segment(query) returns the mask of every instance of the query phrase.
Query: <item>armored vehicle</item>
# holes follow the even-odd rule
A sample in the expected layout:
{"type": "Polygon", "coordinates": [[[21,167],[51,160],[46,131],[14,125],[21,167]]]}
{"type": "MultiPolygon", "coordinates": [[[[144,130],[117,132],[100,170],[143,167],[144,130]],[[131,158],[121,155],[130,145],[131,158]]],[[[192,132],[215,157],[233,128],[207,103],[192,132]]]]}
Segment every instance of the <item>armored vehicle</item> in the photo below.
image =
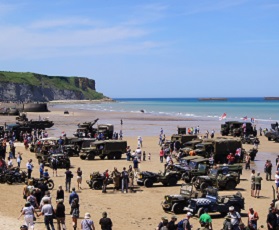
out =
{"type": "Polygon", "coordinates": [[[143,185],[146,187],[152,187],[154,183],[161,183],[165,186],[175,186],[180,178],[181,176],[181,174],[177,172],[173,171],[165,171],[163,174],[162,172],[156,173],[151,172],[147,171],[143,171],[138,174],[137,184],[141,186],[143,185]]]}
{"type": "Polygon", "coordinates": [[[106,139],[112,139],[114,131],[114,126],[111,124],[101,124],[97,126],[98,130],[97,129],[98,134],[102,134],[101,133],[103,134],[103,138],[106,139]]]}
{"type": "Polygon", "coordinates": [[[204,176],[198,176],[194,183],[194,186],[202,191],[205,191],[209,186],[213,186],[219,188],[217,189],[233,190],[240,182],[240,174],[236,172],[229,171],[229,167],[222,167],[224,168],[215,169],[211,169],[208,175],[204,176]]]}
{"type": "Polygon", "coordinates": [[[188,206],[189,204],[190,199],[193,198],[204,197],[204,195],[199,191],[195,190],[195,186],[194,188],[193,184],[182,184],[180,190],[180,194],[171,195],[167,195],[164,197],[165,199],[161,204],[164,211],[167,212],[172,212],[176,214],[180,214],[184,212],[184,208],[188,206]]]}
{"type": "Polygon", "coordinates": [[[97,122],[99,120],[98,118],[96,119],[92,122],[85,122],[81,124],[78,124],[78,126],[77,130],[73,135],[77,137],[94,137],[97,132],[97,129],[93,127],[97,122]]]}
{"type": "Polygon", "coordinates": [[[246,127],[246,135],[255,135],[256,137],[256,132],[253,128],[253,127],[252,123],[248,122],[230,121],[228,121],[224,123],[226,124],[222,124],[221,127],[221,134],[222,136],[226,136],[230,135],[235,137],[239,137],[244,135],[243,128],[244,123],[246,127]]]}
{"type": "Polygon", "coordinates": [[[19,117],[16,117],[17,123],[18,124],[24,126],[30,127],[32,129],[41,129],[50,128],[54,125],[53,121],[50,121],[46,118],[42,120],[29,120],[27,117],[26,113],[21,113],[19,117]]]}
{"type": "Polygon", "coordinates": [[[127,145],[127,141],[115,140],[107,140],[103,141],[98,141],[92,142],[90,143],[90,147],[86,148],[82,148],[79,155],[82,160],[88,159],[89,160],[94,160],[97,155],[101,158],[99,159],[105,159],[103,158],[107,157],[107,159],[121,159],[122,155],[122,154],[126,152],[127,145]]]}
{"type": "MultiPolygon", "coordinates": [[[[103,175],[98,172],[92,172],[94,173],[90,174],[90,180],[87,180],[86,183],[88,184],[91,189],[97,190],[101,190],[102,188],[104,177],[103,175]]],[[[107,181],[107,185],[112,184],[113,184],[113,179],[109,177],[107,181]]]]}
{"type": "Polygon", "coordinates": [[[244,206],[244,199],[241,194],[242,193],[238,192],[234,195],[232,195],[218,196],[218,189],[210,187],[207,190],[206,197],[204,198],[191,199],[190,201],[190,205],[184,209],[187,211],[189,211],[195,215],[199,217],[204,213],[204,208],[208,209],[208,212],[214,213],[217,212],[221,213],[221,215],[225,216],[229,211],[229,207],[232,206],[236,209],[234,210],[240,213],[240,211],[245,209],[244,206]]]}

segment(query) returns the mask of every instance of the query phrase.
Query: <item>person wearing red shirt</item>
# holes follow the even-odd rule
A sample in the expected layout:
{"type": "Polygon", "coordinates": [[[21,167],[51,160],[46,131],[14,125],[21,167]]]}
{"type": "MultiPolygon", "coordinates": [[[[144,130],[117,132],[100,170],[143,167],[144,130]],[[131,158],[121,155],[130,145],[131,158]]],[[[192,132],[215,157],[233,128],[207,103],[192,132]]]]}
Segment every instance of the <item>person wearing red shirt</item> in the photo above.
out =
{"type": "Polygon", "coordinates": [[[235,155],[234,157],[233,153],[231,153],[227,156],[228,164],[234,164],[235,159],[235,155]]]}
{"type": "Polygon", "coordinates": [[[163,163],[164,152],[162,147],[161,149],[160,152],[159,156],[160,154],[160,162],[163,163]]]}

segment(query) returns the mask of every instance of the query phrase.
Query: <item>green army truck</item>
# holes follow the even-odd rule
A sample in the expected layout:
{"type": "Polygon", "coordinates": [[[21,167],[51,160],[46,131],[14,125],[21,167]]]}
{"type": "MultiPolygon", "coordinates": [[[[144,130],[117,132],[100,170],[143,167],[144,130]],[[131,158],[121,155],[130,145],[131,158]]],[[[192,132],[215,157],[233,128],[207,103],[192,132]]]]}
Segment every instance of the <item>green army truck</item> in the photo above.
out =
{"type": "Polygon", "coordinates": [[[86,148],[82,148],[79,154],[81,159],[83,160],[87,159],[90,160],[94,160],[97,155],[101,159],[105,159],[106,156],[108,160],[109,159],[121,159],[122,155],[122,154],[126,152],[127,145],[127,141],[117,140],[106,140],[102,141],[97,141],[90,143],[90,147],[86,148]]]}

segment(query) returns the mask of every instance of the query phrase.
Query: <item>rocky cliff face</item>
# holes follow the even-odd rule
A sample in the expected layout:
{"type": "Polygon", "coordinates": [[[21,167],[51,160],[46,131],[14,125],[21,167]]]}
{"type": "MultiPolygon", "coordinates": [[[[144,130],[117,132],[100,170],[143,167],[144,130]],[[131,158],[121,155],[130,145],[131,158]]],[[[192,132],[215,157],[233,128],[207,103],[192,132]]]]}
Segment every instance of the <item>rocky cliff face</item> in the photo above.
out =
{"type": "Polygon", "coordinates": [[[75,87],[81,90],[58,89],[54,87],[44,86],[44,84],[37,86],[26,84],[18,83],[0,82],[0,100],[5,101],[40,101],[42,102],[54,100],[76,100],[93,99],[83,93],[89,90],[95,90],[95,81],[90,79],[84,78],[80,78],[76,77],[74,80],[75,87]]]}

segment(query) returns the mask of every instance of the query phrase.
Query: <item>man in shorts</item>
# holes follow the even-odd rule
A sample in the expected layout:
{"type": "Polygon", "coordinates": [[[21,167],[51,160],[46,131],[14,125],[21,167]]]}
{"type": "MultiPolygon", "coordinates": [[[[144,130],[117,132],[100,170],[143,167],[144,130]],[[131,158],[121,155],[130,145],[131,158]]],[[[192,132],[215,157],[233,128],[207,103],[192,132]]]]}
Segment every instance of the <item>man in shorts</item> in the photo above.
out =
{"type": "Polygon", "coordinates": [[[263,179],[260,175],[260,171],[259,173],[258,171],[257,176],[255,176],[255,190],[256,188],[255,194],[255,198],[259,198],[259,194],[261,189],[261,182],[263,179]]]}

